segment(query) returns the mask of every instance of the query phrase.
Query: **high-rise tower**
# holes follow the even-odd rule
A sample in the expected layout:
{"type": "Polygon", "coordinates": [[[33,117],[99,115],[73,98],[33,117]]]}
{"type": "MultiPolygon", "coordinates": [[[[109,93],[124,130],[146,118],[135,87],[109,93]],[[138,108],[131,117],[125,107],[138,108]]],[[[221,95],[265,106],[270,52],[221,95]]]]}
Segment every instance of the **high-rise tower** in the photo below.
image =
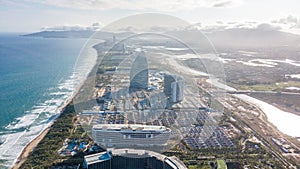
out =
{"type": "Polygon", "coordinates": [[[183,100],[183,96],[184,80],[181,76],[173,75],[169,74],[165,74],[164,77],[164,92],[166,96],[168,99],[169,103],[175,103],[179,102],[183,100]]]}
{"type": "Polygon", "coordinates": [[[129,91],[130,93],[141,90],[146,90],[148,87],[148,72],[149,74],[147,58],[146,57],[145,52],[139,52],[136,56],[136,57],[131,67],[130,76],[130,82],[129,91]]]}

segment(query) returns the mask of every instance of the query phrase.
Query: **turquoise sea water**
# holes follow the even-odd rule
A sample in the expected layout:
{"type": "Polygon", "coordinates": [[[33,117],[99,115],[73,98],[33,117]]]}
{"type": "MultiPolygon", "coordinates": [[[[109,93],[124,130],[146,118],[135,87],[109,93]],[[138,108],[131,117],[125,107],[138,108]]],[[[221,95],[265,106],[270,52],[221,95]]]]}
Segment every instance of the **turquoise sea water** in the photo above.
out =
{"type": "Polygon", "coordinates": [[[66,100],[72,95],[75,88],[76,82],[79,78],[74,73],[74,65],[80,52],[87,39],[68,39],[46,38],[37,38],[20,36],[16,34],[0,34],[0,125],[0,159],[3,166],[10,166],[27,143],[37,135],[50,119],[58,113],[58,108],[63,105],[66,100]]]}

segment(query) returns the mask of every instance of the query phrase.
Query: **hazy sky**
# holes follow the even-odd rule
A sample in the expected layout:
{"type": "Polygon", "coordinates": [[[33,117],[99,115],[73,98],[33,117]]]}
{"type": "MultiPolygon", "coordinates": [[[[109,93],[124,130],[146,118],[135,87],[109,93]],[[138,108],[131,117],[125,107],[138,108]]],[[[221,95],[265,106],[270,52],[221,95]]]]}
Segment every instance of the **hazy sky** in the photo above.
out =
{"type": "Polygon", "coordinates": [[[263,23],[267,23],[272,25],[279,29],[286,31],[300,34],[300,4],[299,0],[0,0],[0,32],[33,32],[42,30],[44,28],[50,29],[54,27],[58,28],[71,26],[84,27],[97,23],[104,25],[108,24],[113,21],[129,15],[150,12],[167,14],[175,16],[185,20],[191,23],[199,23],[203,27],[208,27],[217,26],[222,27],[230,25],[250,27],[263,23]]]}

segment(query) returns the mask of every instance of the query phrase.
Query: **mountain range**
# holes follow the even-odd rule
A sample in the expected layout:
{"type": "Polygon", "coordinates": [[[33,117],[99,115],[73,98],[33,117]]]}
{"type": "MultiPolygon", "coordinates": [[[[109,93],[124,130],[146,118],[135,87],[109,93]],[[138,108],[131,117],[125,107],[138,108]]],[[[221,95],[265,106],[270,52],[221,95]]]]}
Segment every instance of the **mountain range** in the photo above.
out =
{"type": "MultiPolygon", "coordinates": [[[[279,30],[271,29],[245,28],[234,28],[204,33],[200,30],[196,29],[168,31],[163,32],[160,34],[165,34],[176,37],[184,42],[203,44],[207,43],[208,39],[216,48],[260,48],[281,47],[285,46],[294,47],[300,47],[300,35],[284,32],[279,30]]],[[[69,30],[67,31],[43,31],[35,33],[23,35],[25,36],[51,38],[90,38],[90,37],[102,39],[111,39],[112,36],[115,36],[121,39],[137,33],[131,32],[121,32],[117,33],[111,32],[97,31],[85,30],[75,31],[69,30]]]]}

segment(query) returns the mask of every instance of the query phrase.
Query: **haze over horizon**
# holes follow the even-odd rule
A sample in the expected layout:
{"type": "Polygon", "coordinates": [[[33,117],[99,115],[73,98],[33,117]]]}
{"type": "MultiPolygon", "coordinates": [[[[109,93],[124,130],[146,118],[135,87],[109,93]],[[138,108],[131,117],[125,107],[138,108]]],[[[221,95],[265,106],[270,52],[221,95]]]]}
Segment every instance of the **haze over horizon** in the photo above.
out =
{"type": "Polygon", "coordinates": [[[188,22],[196,26],[201,30],[224,30],[234,28],[258,28],[278,30],[291,33],[300,34],[300,12],[297,7],[297,0],[277,1],[266,0],[262,1],[255,0],[251,1],[247,0],[213,0],[185,1],[181,0],[175,1],[168,0],[163,2],[155,0],[150,3],[145,0],[131,0],[119,1],[95,0],[91,1],[79,0],[75,1],[71,0],[43,0],[39,1],[35,0],[0,0],[0,32],[36,32],[46,30],[94,30],[102,27],[120,18],[135,14],[144,13],[160,13],[175,16],[188,22]]]}
{"type": "Polygon", "coordinates": [[[227,169],[259,168],[263,169],[278,168],[300,169],[300,14],[299,1],[293,0],[279,1],[261,0],[94,0],[0,0],[0,169],[49,168],[53,169],[70,168],[138,169],[143,168],[162,169],[206,169],[210,168],[227,169]]]}

